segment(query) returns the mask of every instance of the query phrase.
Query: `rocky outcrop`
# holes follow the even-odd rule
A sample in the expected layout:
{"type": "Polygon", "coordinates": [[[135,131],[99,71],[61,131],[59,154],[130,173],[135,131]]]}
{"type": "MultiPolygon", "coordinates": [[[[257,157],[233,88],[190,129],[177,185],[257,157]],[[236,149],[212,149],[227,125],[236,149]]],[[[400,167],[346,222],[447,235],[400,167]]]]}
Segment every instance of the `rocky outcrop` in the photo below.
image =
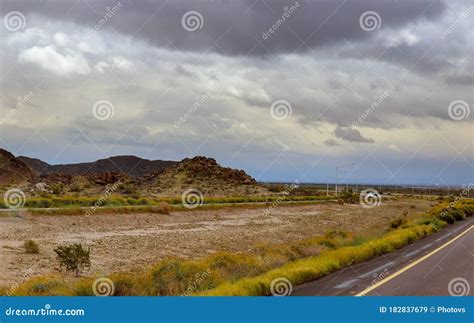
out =
{"type": "Polygon", "coordinates": [[[9,152],[5,150],[0,148],[0,184],[15,184],[23,182],[29,180],[34,177],[34,173],[31,168],[27,165],[20,159],[17,158],[9,152]]]}

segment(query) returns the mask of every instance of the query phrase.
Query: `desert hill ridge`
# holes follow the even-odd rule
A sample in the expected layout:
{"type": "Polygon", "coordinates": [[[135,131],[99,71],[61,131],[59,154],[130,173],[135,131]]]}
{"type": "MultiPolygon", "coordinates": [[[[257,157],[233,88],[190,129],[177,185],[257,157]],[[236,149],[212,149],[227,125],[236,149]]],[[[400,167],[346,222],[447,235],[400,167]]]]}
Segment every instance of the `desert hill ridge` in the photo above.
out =
{"type": "Polygon", "coordinates": [[[85,175],[99,174],[112,172],[121,173],[131,177],[139,177],[151,173],[158,172],[177,163],[176,161],[158,160],[150,160],[131,155],[121,155],[98,160],[91,162],[52,165],[38,159],[24,156],[17,157],[34,170],[37,175],[59,174],[76,176],[85,175]]]}
{"type": "Polygon", "coordinates": [[[184,159],[180,161],[150,160],[130,155],[117,156],[86,163],[51,165],[39,159],[23,156],[16,157],[5,150],[1,150],[0,161],[8,161],[8,167],[0,168],[0,183],[6,184],[25,183],[29,191],[40,194],[40,190],[51,192],[59,189],[62,194],[78,194],[83,195],[100,194],[104,185],[120,182],[120,188],[116,193],[131,194],[144,194],[173,195],[180,194],[189,187],[196,188],[204,193],[216,195],[253,194],[261,192],[262,188],[256,181],[244,171],[219,165],[215,159],[202,156],[184,159]]]}
{"type": "Polygon", "coordinates": [[[13,182],[13,183],[20,182],[27,180],[31,178],[35,175],[34,171],[25,163],[6,150],[0,148],[0,184],[4,184],[8,183],[13,182]]]}

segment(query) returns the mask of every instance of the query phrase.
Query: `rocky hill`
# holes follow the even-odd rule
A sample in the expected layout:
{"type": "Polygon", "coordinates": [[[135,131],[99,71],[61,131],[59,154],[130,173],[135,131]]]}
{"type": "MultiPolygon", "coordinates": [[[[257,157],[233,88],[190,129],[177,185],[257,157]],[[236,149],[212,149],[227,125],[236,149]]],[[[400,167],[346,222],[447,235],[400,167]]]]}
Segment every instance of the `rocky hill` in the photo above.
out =
{"type": "Polygon", "coordinates": [[[23,156],[17,157],[19,158],[32,168],[37,175],[57,174],[78,176],[79,175],[88,175],[108,173],[121,173],[133,177],[140,177],[146,174],[159,172],[177,163],[173,161],[155,160],[144,159],[134,156],[117,156],[86,163],[69,164],[51,165],[40,160],[23,156]]]}
{"type": "Polygon", "coordinates": [[[29,191],[33,194],[49,193],[60,194],[78,194],[84,196],[91,196],[103,193],[105,185],[118,184],[113,191],[117,194],[151,196],[149,195],[178,196],[188,189],[195,189],[206,195],[219,196],[235,196],[261,194],[265,194],[269,192],[257,183],[254,179],[243,171],[222,166],[217,163],[215,159],[199,156],[192,158],[186,158],[179,162],[174,161],[152,160],[144,159],[134,156],[117,156],[86,163],[55,165],[51,165],[38,159],[21,156],[16,158],[8,152],[0,149],[0,162],[5,165],[1,170],[0,183],[28,181],[29,191]]]}
{"type": "Polygon", "coordinates": [[[34,177],[34,173],[31,168],[20,159],[16,157],[9,152],[0,148],[0,184],[15,184],[23,182],[28,180],[34,177]]]}
{"type": "Polygon", "coordinates": [[[247,174],[243,170],[239,170],[220,166],[215,159],[201,156],[191,158],[187,158],[161,172],[145,176],[143,185],[156,194],[173,195],[178,194],[189,188],[196,188],[204,194],[216,196],[221,195],[232,196],[265,193],[263,189],[257,184],[256,180],[247,174]]]}

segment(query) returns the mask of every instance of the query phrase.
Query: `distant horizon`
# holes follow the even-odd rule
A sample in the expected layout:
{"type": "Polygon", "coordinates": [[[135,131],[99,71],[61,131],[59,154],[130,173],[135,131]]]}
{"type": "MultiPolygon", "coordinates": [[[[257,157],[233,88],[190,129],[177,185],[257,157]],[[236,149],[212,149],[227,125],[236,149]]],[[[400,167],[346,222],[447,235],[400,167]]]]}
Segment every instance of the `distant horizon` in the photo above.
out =
{"type": "MultiPolygon", "coordinates": [[[[411,187],[413,186],[431,188],[464,188],[465,186],[472,185],[472,183],[460,183],[452,184],[448,183],[440,184],[430,184],[419,182],[392,183],[372,181],[363,181],[363,178],[359,181],[345,181],[342,177],[338,184],[339,185],[349,185],[380,186],[378,185],[384,186],[411,187]]],[[[90,163],[105,159],[116,157],[127,157],[125,156],[136,157],[142,159],[147,159],[153,161],[167,161],[178,162],[186,158],[193,158],[199,156],[215,159],[222,167],[231,167],[222,163],[216,158],[212,156],[208,156],[198,155],[185,157],[178,160],[176,159],[147,158],[139,155],[127,154],[111,155],[111,156],[88,160],[72,162],[52,163],[50,161],[34,156],[22,154],[18,155],[13,154],[17,157],[26,157],[40,160],[54,166],[55,165],[70,165],[75,164],[90,163]]],[[[294,180],[264,179],[260,179],[257,181],[261,183],[282,184],[290,184],[296,181],[300,184],[329,185],[336,185],[335,176],[333,181],[323,181],[317,179],[313,181],[300,181],[296,179],[294,180]]],[[[236,166],[234,168],[242,169],[252,176],[254,176],[244,168],[236,166]]],[[[330,179],[330,176],[326,177],[330,179]]]]}

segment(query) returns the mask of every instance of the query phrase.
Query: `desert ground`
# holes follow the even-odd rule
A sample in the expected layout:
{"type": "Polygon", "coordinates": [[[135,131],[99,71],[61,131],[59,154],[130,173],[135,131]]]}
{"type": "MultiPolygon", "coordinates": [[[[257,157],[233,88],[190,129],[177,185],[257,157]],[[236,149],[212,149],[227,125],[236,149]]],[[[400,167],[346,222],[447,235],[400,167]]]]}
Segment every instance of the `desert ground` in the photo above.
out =
{"type": "Polygon", "coordinates": [[[58,272],[59,268],[53,250],[57,245],[67,242],[80,242],[91,247],[92,266],[89,273],[99,274],[143,268],[167,257],[198,258],[220,251],[243,252],[252,252],[257,246],[299,240],[320,235],[331,229],[336,229],[361,234],[382,233],[389,223],[403,214],[426,211],[434,203],[424,199],[386,199],[379,207],[370,209],[354,204],[340,204],[281,205],[271,210],[270,215],[264,213],[266,207],[252,208],[226,208],[211,210],[173,211],[170,215],[152,214],[66,215],[30,215],[23,213],[15,215],[0,214],[0,286],[8,286],[22,282],[27,274],[29,278],[36,275],[58,272]],[[34,239],[40,246],[40,254],[26,254],[22,244],[28,239],[34,239]]]}

